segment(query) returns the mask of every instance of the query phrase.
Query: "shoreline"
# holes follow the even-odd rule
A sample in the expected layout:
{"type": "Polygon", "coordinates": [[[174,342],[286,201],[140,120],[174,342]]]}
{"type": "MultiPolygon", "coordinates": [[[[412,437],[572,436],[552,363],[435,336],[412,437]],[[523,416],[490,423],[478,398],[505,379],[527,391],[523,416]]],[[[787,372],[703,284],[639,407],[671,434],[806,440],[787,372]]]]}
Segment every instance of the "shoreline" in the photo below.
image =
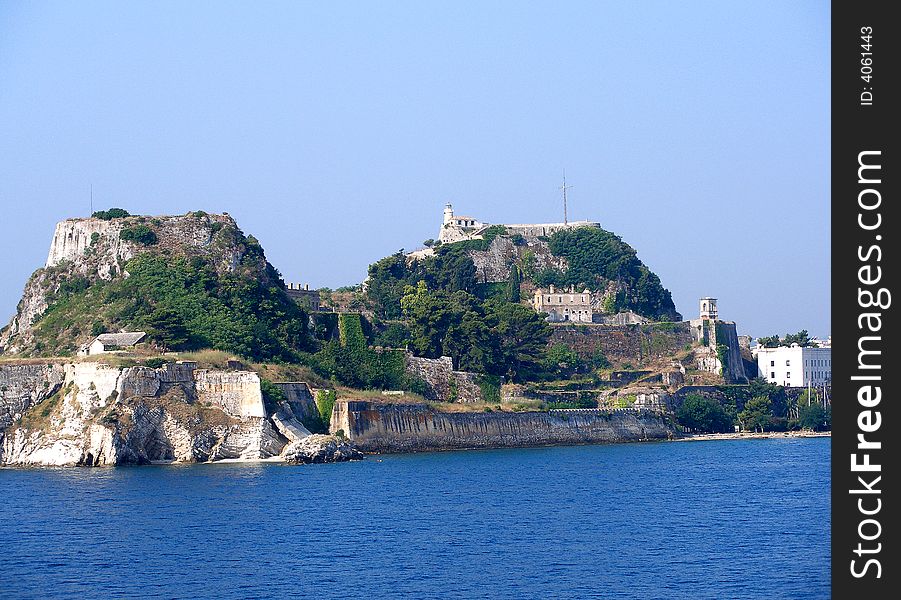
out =
{"type": "Polygon", "coordinates": [[[804,438],[831,437],[831,431],[820,432],[808,431],[790,431],[788,432],[744,432],[730,433],[708,434],[687,434],[686,436],[672,439],[667,441],[680,442],[727,440],[766,439],[783,439],[804,438]]]}

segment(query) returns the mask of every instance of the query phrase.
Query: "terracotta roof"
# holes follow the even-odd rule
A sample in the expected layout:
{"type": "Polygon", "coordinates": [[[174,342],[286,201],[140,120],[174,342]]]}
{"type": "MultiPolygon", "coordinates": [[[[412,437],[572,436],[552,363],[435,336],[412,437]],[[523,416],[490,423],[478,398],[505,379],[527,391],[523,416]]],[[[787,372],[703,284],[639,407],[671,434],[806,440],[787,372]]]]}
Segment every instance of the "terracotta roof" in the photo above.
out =
{"type": "Polygon", "coordinates": [[[126,333],[107,333],[101,334],[95,338],[106,346],[118,346],[123,347],[128,346],[132,346],[140,341],[146,334],[145,332],[130,332],[126,333]]]}

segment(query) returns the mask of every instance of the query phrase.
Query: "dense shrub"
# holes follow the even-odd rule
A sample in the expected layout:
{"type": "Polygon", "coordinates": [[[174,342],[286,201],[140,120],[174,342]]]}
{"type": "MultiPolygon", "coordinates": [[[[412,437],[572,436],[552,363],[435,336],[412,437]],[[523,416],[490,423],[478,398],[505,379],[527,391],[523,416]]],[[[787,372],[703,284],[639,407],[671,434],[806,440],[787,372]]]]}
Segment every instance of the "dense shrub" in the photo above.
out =
{"type": "Polygon", "coordinates": [[[156,244],[158,240],[154,231],[150,227],[140,224],[124,228],[120,233],[120,240],[135,242],[147,246],[156,244]]]}
{"type": "Polygon", "coordinates": [[[104,211],[96,211],[90,216],[104,220],[110,220],[118,218],[122,218],[131,216],[129,212],[124,209],[120,208],[111,208],[104,211]]]}
{"type": "Polygon", "coordinates": [[[717,433],[729,432],[733,430],[732,420],[720,404],[714,399],[698,394],[688,394],[676,414],[678,423],[694,432],[717,433]]]}

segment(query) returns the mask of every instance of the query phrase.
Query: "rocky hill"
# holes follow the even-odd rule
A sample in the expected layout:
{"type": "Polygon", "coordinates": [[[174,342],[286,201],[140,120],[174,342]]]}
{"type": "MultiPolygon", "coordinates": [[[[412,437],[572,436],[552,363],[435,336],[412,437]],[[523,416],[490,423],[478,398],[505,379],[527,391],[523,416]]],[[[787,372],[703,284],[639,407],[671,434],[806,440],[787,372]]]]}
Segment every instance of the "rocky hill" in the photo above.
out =
{"type": "Polygon", "coordinates": [[[682,317],[676,310],[670,292],[663,287],[659,278],[639,259],[635,250],[618,236],[599,227],[573,227],[557,231],[549,236],[527,235],[511,232],[503,225],[487,227],[481,238],[437,245],[408,255],[398,254],[384,258],[370,266],[367,293],[371,308],[379,316],[390,319],[400,317],[400,298],[405,287],[424,280],[430,289],[452,292],[464,291],[483,298],[502,295],[508,301],[527,302],[535,288],[549,286],[587,288],[591,290],[595,312],[609,315],[629,310],[652,320],[679,321],[682,317]]]}
{"type": "Polygon", "coordinates": [[[261,358],[291,358],[296,351],[308,347],[305,313],[287,296],[279,273],[267,262],[262,248],[253,236],[245,236],[230,216],[194,212],[178,216],[131,216],[119,209],[97,213],[92,218],[68,219],[57,224],[45,265],[29,278],[15,316],[0,335],[0,349],[6,356],[65,356],[74,354],[79,346],[104,331],[147,330],[150,342],[161,348],[177,350],[210,347],[261,358]]]}

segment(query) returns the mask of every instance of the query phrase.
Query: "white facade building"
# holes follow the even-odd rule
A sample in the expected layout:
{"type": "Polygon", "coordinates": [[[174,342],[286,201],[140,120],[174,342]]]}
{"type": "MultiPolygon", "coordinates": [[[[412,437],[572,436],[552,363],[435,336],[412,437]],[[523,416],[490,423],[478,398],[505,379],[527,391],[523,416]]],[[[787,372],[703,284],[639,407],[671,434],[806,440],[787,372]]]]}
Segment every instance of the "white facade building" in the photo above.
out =
{"type": "Polygon", "coordinates": [[[770,383],[786,386],[797,387],[817,386],[832,383],[831,347],[801,347],[794,344],[790,347],[783,347],[770,348],[758,347],[755,352],[760,376],[770,383]]]}

